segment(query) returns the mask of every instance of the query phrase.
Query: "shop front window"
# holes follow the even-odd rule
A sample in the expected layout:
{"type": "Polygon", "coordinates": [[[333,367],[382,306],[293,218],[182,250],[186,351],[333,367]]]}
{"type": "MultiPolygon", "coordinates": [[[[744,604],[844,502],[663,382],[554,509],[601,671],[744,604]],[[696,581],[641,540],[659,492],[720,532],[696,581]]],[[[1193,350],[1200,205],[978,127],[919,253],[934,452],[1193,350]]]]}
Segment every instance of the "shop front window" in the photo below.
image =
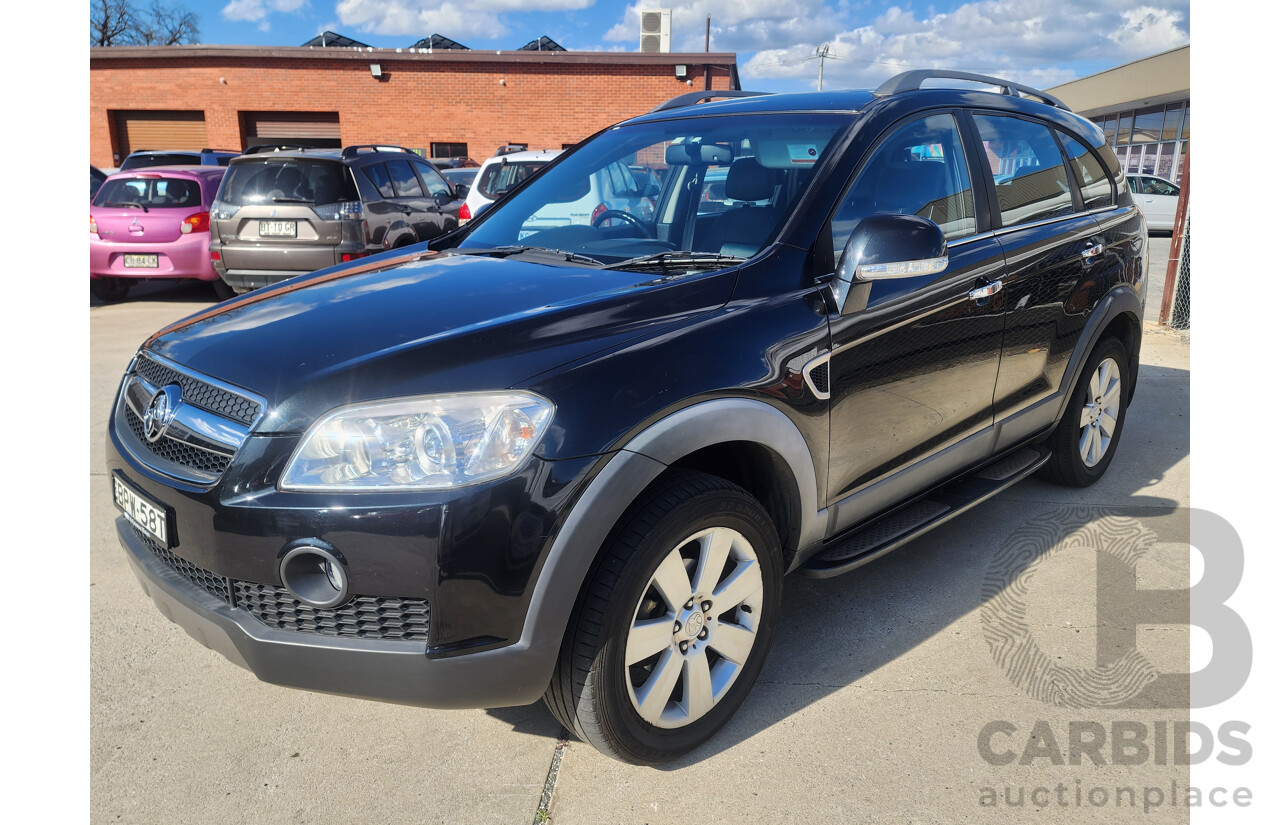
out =
{"type": "Polygon", "coordinates": [[[1164,118],[1164,107],[1157,106],[1139,110],[1135,114],[1132,139],[1132,143],[1154,143],[1160,139],[1164,118]]]}

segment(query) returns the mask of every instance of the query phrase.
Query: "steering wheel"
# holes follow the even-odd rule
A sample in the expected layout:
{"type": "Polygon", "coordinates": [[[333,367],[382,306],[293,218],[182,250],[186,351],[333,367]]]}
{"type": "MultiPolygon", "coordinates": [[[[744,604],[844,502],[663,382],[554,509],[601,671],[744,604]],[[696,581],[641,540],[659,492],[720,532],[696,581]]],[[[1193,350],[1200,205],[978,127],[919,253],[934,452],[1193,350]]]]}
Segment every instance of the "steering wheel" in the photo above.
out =
{"type": "Polygon", "coordinates": [[[641,219],[630,213],[621,210],[607,209],[592,220],[591,227],[599,229],[606,220],[617,218],[628,223],[639,230],[645,238],[653,239],[657,236],[641,219]]]}

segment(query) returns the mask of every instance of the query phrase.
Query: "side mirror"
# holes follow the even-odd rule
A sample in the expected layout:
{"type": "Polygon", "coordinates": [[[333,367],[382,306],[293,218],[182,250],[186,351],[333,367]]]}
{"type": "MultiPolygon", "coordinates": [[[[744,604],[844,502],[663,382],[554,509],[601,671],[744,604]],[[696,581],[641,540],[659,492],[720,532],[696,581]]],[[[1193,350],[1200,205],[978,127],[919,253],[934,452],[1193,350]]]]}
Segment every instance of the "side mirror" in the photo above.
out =
{"type": "Polygon", "coordinates": [[[845,246],[832,285],[843,311],[851,311],[852,306],[844,299],[855,285],[876,280],[915,277],[940,273],[948,266],[947,245],[941,228],[930,220],[913,215],[885,213],[868,216],[859,222],[845,246]]]}
{"type": "Polygon", "coordinates": [[[455,195],[455,199],[464,199],[468,196],[470,189],[467,184],[459,184],[454,187],[455,195]]]}
{"type": "Polygon", "coordinates": [[[640,197],[645,198],[656,198],[660,193],[660,187],[656,184],[651,183],[645,186],[644,186],[640,194],[640,197]]]}

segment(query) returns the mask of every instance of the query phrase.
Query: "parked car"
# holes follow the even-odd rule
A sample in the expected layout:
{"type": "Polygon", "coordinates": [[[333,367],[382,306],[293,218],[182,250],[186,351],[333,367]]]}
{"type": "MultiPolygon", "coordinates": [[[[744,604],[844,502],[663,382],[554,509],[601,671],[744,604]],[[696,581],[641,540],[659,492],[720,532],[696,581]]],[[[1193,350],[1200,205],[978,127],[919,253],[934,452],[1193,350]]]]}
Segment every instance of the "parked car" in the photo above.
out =
{"type": "Polygon", "coordinates": [[[186,165],[227,166],[231,158],[238,156],[240,152],[231,150],[219,150],[206,148],[199,151],[181,150],[138,150],[130,153],[119,167],[119,171],[128,171],[141,168],[181,166],[186,165]]]}
{"type": "Polygon", "coordinates": [[[465,223],[508,191],[532,175],[560,154],[564,150],[540,150],[506,152],[493,156],[482,163],[477,171],[474,184],[469,191],[459,216],[461,223],[465,223]]]}
{"type": "Polygon", "coordinates": [[[1173,231],[1180,191],[1180,186],[1166,179],[1146,174],[1130,174],[1127,178],[1130,191],[1143,214],[1150,229],[1165,231],[1173,231]]]}
{"type": "MultiPolygon", "coordinates": [[[[526,228],[526,234],[549,228],[573,225],[603,227],[608,228],[630,219],[633,214],[638,221],[649,221],[659,188],[651,183],[642,185],[626,162],[618,161],[592,173],[584,191],[576,198],[539,211],[526,228]]],[[[516,152],[496,156],[486,161],[477,174],[476,183],[468,197],[468,211],[462,216],[465,220],[473,217],[495,200],[517,186],[564,151],[562,150],[539,152],[516,152]]]]}
{"type": "Polygon", "coordinates": [[[1045,93],[999,79],[933,70],[905,73],[870,91],[766,95],[696,91],[602,132],[557,159],[463,228],[410,251],[334,267],[195,315],[147,338],[126,372],[108,430],[108,462],[120,541],[147,594],[193,637],[274,684],[432,707],[497,707],[545,700],[555,717],[584,741],[626,762],[659,763],[705,743],[735,712],[754,683],[779,632],[783,574],[845,575],[1035,474],[1079,488],[1097,482],[1116,456],[1139,365],[1148,250],[1146,227],[1101,130],[1045,93]],[[617,163],[662,171],[650,216],[547,226],[617,163]],[[698,202],[711,169],[724,169],[725,210],[699,214],[698,202]],[[987,81],[1005,93],[921,87],[932,78],[987,81]],[[1036,170],[997,183],[1000,168],[1024,153],[1036,170]]]}
{"type": "Polygon", "coordinates": [[[429,162],[407,149],[393,146],[357,145],[341,149],[308,149],[247,154],[232,160],[212,210],[213,227],[209,254],[220,277],[238,294],[337,264],[428,240],[456,229],[467,188],[449,183],[429,162]]]}
{"type": "Polygon", "coordinates": [[[91,165],[90,169],[91,181],[91,201],[96,193],[108,176],[106,173],[91,165]]]}
{"type": "Polygon", "coordinates": [[[191,167],[149,168],[118,173],[106,179],[91,200],[90,221],[90,292],[101,301],[121,301],[138,281],[154,279],[192,279],[210,282],[220,298],[230,297],[209,261],[209,209],[225,170],[220,167],[191,167]]]}

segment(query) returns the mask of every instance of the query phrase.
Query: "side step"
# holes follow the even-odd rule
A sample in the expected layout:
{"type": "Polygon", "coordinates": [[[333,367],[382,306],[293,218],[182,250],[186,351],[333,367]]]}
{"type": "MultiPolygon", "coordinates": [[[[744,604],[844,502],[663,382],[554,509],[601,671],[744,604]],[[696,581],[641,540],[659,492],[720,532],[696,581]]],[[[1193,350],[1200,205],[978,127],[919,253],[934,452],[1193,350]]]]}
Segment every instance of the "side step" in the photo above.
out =
{"type": "Polygon", "coordinates": [[[933,491],[923,498],[905,507],[892,511],[828,541],[828,547],[808,561],[796,572],[809,578],[829,578],[849,572],[897,548],[983,502],[1031,475],[1050,459],[1049,450],[1042,445],[1023,450],[933,491]]]}

